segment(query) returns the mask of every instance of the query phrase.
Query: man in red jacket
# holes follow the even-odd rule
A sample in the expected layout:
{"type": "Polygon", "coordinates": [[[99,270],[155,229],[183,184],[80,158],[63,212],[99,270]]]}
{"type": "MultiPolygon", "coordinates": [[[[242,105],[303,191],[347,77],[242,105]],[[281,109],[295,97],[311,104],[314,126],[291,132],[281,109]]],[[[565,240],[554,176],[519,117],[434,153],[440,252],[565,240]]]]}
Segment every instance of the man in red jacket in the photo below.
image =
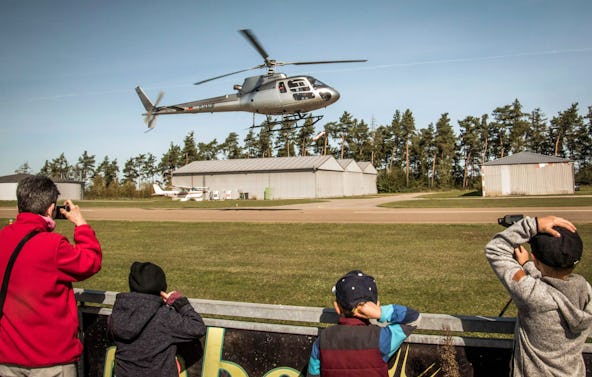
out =
{"type": "Polygon", "coordinates": [[[53,181],[45,176],[31,176],[22,180],[17,188],[18,215],[15,222],[0,230],[0,278],[4,280],[11,255],[21,240],[35,229],[40,232],[27,241],[16,258],[6,286],[1,293],[6,295],[0,320],[0,376],[76,376],[76,364],[82,352],[82,345],[78,337],[78,314],[72,283],[87,279],[100,270],[102,261],[101,248],[93,230],[86,222],[78,206],[66,199],[66,209],[59,209],[59,213],[74,225],[74,246],[64,236],[52,232],[55,227],[56,204],[59,192],[53,181]]]}

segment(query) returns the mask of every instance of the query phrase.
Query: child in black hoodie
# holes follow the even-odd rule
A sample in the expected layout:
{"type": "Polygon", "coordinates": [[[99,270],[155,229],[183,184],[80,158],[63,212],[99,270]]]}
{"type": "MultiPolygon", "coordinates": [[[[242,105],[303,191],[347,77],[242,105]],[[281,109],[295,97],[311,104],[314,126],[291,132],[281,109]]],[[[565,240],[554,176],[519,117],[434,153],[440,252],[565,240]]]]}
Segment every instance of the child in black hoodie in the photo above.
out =
{"type": "Polygon", "coordinates": [[[182,297],[177,291],[166,293],[167,286],[165,272],[158,266],[149,262],[134,262],[130,269],[129,280],[130,292],[117,294],[108,325],[109,332],[117,348],[115,358],[115,373],[116,377],[152,376],[159,377],[178,376],[176,360],[177,344],[198,339],[205,334],[206,328],[201,317],[193,308],[186,297],[182,297]]]}

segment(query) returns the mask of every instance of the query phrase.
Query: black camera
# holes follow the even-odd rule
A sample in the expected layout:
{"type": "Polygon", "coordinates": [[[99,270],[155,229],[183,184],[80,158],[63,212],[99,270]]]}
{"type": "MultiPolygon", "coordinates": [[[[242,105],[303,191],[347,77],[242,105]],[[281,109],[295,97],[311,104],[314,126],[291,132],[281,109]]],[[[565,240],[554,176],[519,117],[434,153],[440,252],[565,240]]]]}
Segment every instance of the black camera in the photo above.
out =
{"type": "Polygon", "coordinates": [[[516,214],[512,215],[506,215],[502,218],[498,218],[498,224],[504,226],[504,227],[508,227],[512,225],[520,220],[524,217],[522,214],[516,214]]]}
{"type": "Polygon", "coordinates": [[[70,211],[70,207],[66,205],[61,205],[63,206],[57,205],[55,210],[55,214],[54,218],[57,219],[66,219],[66,217],[61,213],[60,209],[64,209],[67,213],[68,212],[70,211]]]}

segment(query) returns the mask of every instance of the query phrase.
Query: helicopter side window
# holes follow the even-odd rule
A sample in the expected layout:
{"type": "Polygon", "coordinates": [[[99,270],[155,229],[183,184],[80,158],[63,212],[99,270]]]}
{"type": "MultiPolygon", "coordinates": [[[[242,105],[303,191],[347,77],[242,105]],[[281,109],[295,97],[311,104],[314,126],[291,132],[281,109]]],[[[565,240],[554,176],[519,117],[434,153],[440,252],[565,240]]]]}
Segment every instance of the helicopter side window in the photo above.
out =
{"type": "Polygon", "coordinates": [[[280,94],[281,93],[286,93],[287,90],[286,89],[285,84],[282,80],[281,82],[279,82],[278,86],[280,94]]]}
{"type": "Polygon", "coordinates": [[[291,92],[297,92],[310,91],[310,89],[308,85],[305,80],[299,79],[297,80],[289,80],[288,83],[289,89],[290,87],[291,92]]]}
{"type": "Polygon", "coordinates": [[[298,100],[310,99],[315,98],[315,94],[311,92],[301,92],[297,93],[293,93],[293,97],[294,99],[300,101],[298,100]]]}

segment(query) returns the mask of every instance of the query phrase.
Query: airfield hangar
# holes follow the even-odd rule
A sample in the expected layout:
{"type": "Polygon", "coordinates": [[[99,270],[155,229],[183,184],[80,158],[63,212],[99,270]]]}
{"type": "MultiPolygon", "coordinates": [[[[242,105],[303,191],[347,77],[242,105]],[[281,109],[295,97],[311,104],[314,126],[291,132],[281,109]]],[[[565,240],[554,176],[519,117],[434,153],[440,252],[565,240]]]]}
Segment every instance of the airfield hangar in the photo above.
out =
{"type": "Polygon", "coordinates": [[[553,156],[548,156],[530,152],[522,152],[485,163],[482,167],[482,195],[490,197],[517,195],[539,195],[574,194],[574,166],[572,161],[567,159],[553,156]]]}
{"type": "MultiPolygon", "coordinates": [[[[0,200],[17,200],[16,193],[18,182],[24,178],[31,175],[29,174],[14,174],[0,177],[0,200]]],[[[82,182],[62,180],[54,180],[54,181],[60,193],[58,200],[72,199],[70,200],[79,200],[83,199],[83,189],[82,182]]]]}
{"type": "Polygon", "coordinates": [[[209,192],[219,192],[225,199],[283,199],[320,198],[376,194],[377,190],[376,183],[377,171],[370,162],[358,162],[348,159],[338,160],[331,156],[304,156],[300,157],[285,157],[196,161],[173,171],[172,186],[183,187],[206,187],[209,192]]]}

